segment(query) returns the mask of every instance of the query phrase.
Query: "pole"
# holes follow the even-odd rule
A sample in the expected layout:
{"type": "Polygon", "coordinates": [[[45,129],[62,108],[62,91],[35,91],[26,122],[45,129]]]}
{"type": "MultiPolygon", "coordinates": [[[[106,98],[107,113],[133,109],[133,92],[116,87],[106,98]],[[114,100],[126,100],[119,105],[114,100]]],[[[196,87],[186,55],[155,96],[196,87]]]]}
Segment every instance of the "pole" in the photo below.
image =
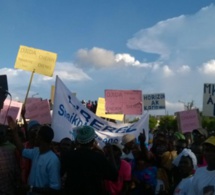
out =
{"type": "Polygon", "coordinates": [[[23,105],[23,108],[25,106],[26,102],[30,89],[33,78],[35,72],[35,68],[32,72],[30,80],[27,91],[23,105]]]}

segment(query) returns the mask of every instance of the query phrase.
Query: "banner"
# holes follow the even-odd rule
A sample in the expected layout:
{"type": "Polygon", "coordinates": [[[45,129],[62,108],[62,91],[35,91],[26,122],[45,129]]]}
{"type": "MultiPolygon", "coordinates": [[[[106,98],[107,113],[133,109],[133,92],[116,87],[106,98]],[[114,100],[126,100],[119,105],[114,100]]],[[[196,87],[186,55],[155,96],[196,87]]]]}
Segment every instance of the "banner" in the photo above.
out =
{"type": "Polygon", "coordinates": [[[142,115],[142,91],[140,90],[105,90],[105,102],[106,100],[105,107],[106,113],[113,114],[118,114],[137,115],[142,115]]]}
{"type": "Polygon", "coordinates": [[[203,97],[203,109],[202,113],[204,116],[208,116],[213,117],[215,116],[215,84],[210,84],[206,83],[208,84],[204,84],[203,97]]]}
{"type": "Polygon", "coordinates": [[[195,129],[197,129],[201,127],[200,119],[200,115],[198,110],[196,109],[192,109],[194,110],[190,110],[178,112],[176,113],[179,129],[184,133],[191,132],[195,129]]]}
{"type": "Polygon", "coordinates": [[[143,95],[144,103],[144,110],[152,110],[165,109],[165,94],[163,93],[159,93],[161,94],[145,94],[143,95]]]}
{"type": "Polygon", "coordinates": [[[101,146],[106,142],[111,143],[121,143],[121,137],[126,134],[132,134],[138,137],[141,132],[145,129],[146,138],[146,142],[148,142],[149,120],[149,116],[147,112],[142,116],[138,122],[131,124],[117,124],[106,121],[100,118],[93,113],[88,109],[75,97],[57,76],[55,87],[55,95],[53,112],[52,117],[52,127],[54,131],[55,135],[54,137],[54,141],[58,142],[65,137],[69,137],[70,139],[74,139],[74,133],[73,129],[78,126],[88,125],[94,128],[98,137],[97,136],[97,140],[101,146]]]}
{"type": "Polygon", "coordinates": [[[57,55],[58,54],[47,51],[37,49],[30,47],[23,46],[21,45],[19,49],[15,64],[15,68],[29,71],[33,72],[34,71],[39,74],[52,77],[53,75],[54,70],[57,58],[57,55]]]}
{"type": "Polygon", "coordinates": [[[120,121],[123,121],[124,117],[124,115],[122,114],[106,114],[105,111],[105,98],[98,98],[98,102],[96,111],[96,115],[100,117],[103,117],[108,119],[112,119],[120,121]]]}

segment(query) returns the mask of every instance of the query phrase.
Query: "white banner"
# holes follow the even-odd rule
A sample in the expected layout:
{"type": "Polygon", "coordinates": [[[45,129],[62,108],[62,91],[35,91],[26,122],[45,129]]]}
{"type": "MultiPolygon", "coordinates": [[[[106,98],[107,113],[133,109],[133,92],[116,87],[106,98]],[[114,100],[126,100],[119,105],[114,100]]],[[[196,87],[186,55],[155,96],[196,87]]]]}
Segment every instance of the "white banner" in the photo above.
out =
{"type": "Polygon", "coordinates": [[[73,129],[78,126],[88,125],[94,128],[98,136],[97,140],[102,146],[105,142],[112,143],[121,143],[121,137],[125,134],[132,134],[138,137],[141,132],[145,129],[146,138],[146,142],[148,142],[149,120],[149,116],[147,112],[142,116],[138,122],[131,124],[117,124],[106,121],[102,119],[97,116],[83,105],[69,90],[60,79],[57,75],[56,80],[53,112],[52,119],[52,127],[54,131],[55,135],[53,141],[59,142],[62,138],[68,137],[74,140],[74,134],[73,129]]]}

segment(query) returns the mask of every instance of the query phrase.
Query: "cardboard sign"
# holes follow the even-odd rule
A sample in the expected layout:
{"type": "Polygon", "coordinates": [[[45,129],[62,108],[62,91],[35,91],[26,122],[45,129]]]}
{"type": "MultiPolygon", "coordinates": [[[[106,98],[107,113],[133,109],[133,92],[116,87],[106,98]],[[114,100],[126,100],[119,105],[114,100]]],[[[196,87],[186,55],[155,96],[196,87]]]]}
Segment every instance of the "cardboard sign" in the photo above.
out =
{"type": "Polygon", "coordinates": [[[165,109],[165,94],[163,93],[159,93],[161,94],[146,94],[143,96],[144,102],[144,110],[152,110],[165,109]]]}
{"type": "Polygon", "coordinates": [[[200,128],[201,126],[200,122],[200,118],[199,111],[196,109],[192,109],[194,110],[190,110],[179,112],[176,113],[178,122],[179,128],[183,133],[190,132],[192,132],[194,128],[195,129],[200,128]]]}
{"type": "Polygon", "coordinates": [[[6,118],[7,116],[11,116],[14,120],[19,120],[20,118],[21,111],[22,105],[22,103],[21,102],[13,101],[9,102],[11,101],[8,99],[6,99],[4,103],[3,109],[1,110],[0,117],[0,124],[4,124],[7,125],[7,121],[6,118]]]}
{"type": "Polygon", "coordinates": [[[100,97],[99,99],[98,97],[98,101],[96,113],[97,116],[106,118],[111,119],[117,120],[119,121],[123,121],[124,117],[124,115],[122,114],[106,114],[105,111],[105,99],[100,97]]]}
{"type": "Polygon", "coordinates": [[[57,58],[57,55],[58,54],[47,51],[37,49],[29,47],[24,46],[20,46],[16,60],[15,64],[15,68],[29,71],[33,72],[34,71],[39,74],[52,77],[53,75],[54,70],[57,58]]]}
{"type": "Polygon", "coordinates": [[[122,114],[137,115],[141,115],[142,113],[142,91],[140,90],[105,90],[105,99],[106,103],[105,105],[106,113],[111,114],[122,114]]]}
{"type": "Polygon", "coordinates": [[[204,84],[203,95],[203,110],[202,114],[205,116],[207,116],[214,117],[215,115],[215,84],[210,84],[206,83],[208,84],[204,84]]]}
{"type": "Polygon", "coordinates": [[[39,100],[41,101],[36,101],[32,103],[28,106],[28,119],[35,120],[36,120],[41,124],[49,124],[51,123],[51,119],[50,108],[49,101],[47,100],[39,100]]]}

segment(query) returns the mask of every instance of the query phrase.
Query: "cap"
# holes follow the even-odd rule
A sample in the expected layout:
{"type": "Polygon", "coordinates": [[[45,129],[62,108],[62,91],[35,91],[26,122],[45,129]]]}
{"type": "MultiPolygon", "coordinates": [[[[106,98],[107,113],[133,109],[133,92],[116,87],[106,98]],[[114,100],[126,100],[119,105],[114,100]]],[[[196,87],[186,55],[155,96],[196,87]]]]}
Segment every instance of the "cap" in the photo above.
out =
{"type": "Polygon", "coordinates": [[[131,134],[125,134],[122,138],[122,145],[124,145],[130,142],[135,139],[135,136],[131,134]]]}
{"type": "Polygon", "coordinates": [[[76,138],[78,143],[82,144],[86,144],[90,142],[95,139],[96,135],[94,129],[90,126],[81,126],[77,128],[77,136],[76,138]]]}
{"type": "Polygon", "coordinates": [[[214,146],[215,146],[215,136],[212,136],[210,137],[206,140],[202,143],[204,144],[210,144],[214,146]]]}

